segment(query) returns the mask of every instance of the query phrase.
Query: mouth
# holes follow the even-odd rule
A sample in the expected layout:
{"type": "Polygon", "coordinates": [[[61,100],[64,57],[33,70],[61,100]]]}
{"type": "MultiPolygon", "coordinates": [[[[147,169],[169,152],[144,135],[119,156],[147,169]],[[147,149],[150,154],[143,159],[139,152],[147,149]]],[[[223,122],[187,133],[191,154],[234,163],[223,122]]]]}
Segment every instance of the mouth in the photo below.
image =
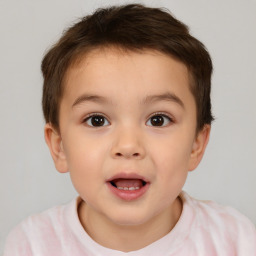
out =
{"type": "Polygon", "coordinates": [[[107,184],[111,192],[116,196],[123,200],[129,201],[137,199],[143,195],[145,194],[149,187],[150,183],[150,182],[143,177],[140,176],[136,174],[118,174],[107,181],[107,184]]]}
{"type": "Polygon", "coordinates": [[[123,190],[128,191],[126,190],[132,191],[141,189],[141,188],[147,184],[147,182],[141,179],[129,179],[120,178],[110,181],[110,183],[111,185],[120,190],[123,190]]]}

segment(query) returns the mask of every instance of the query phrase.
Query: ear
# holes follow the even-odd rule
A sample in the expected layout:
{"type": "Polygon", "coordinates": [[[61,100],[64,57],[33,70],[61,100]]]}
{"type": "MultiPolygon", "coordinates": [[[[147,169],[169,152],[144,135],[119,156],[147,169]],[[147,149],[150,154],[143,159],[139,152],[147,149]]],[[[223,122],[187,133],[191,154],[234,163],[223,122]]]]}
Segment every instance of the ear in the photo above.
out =
{"type": "Polygon", "coordinates": [[[52,157],[55,164],[56,169],[61,173],[63,173],[68,172],[68,168],[66,158],[65,153],[63,149],[62,140],[61,136],[59,132],[55,130],[51,124],[47,123],[45,126],[44,130],[45,140],[48,146],[52,157]]]}
{"type": "Polygon", "coordinates": [[[189,167],[189,171],[191,171],[195,169],[199,164],[204,154],[206,147],[208,143],[210,134],[211,126],[209,125],[205,125],[202,130],[199,131],[193,143],[192,149],[190,157],[189,167]]]}

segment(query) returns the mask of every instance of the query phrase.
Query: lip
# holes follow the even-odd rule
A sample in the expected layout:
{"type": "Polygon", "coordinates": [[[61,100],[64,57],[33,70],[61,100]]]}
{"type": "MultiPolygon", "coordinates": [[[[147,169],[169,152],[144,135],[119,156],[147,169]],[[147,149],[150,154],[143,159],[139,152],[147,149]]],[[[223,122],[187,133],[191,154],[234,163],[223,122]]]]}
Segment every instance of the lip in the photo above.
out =
{"type": "Polygon", "coordinates": [[[140,179],[146,182],[147,183],[149,183],[149,180],[146,178],[142,176],[137,174],[138,173],[126,173],[122,172],[124,173],[120,173],[113,176],[106,181],[109,182],[116,179],[140,179]]]}
{"type": "Polygon", "coordinates": [[[107,185],[110,191],[117,197],[121,199],[126,201],[130,201],[138,199],[144,195],[147,191],[149,189],[150,183],[146,178],[142,176],[135,173],[120,173],[113,176],[109,179],[106,182],[107,185]],[[140,179],[147,183],[142,187],[140,189],[134,190],[121,190],[117,188],[111,184],[111,180],[112,181],[116,179],[140,179]]]}

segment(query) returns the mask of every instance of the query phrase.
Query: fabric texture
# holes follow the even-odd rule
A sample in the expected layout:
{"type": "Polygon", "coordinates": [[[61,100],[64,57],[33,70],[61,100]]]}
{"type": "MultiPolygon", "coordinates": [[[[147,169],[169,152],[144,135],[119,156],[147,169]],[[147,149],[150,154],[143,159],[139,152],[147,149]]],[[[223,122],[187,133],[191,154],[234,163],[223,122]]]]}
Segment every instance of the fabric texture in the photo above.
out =
{"type": "Polygon", "coordinates": [[[84,230],[78,218],[77,209],[81,199],[78,197],[68,204],[55,207],[37,215],[30,216],[15,228],[8,236],[4,252],[4,256],[63,256],[67,255],[78,256],[133,256],[137,255],[142,256],[159,256],[163,255],[172,256],[212,256],[217,255],[256,256],[256,230],[254,225],[244,216],[232,208],[222,206],[210,201],[200,201],[192,198],[183,191],[180,196],[183,203],[183,209],[179,220],[170,233],[146,247],[139,250],[126,253],[106,248],[96,243],[84,230]]]}

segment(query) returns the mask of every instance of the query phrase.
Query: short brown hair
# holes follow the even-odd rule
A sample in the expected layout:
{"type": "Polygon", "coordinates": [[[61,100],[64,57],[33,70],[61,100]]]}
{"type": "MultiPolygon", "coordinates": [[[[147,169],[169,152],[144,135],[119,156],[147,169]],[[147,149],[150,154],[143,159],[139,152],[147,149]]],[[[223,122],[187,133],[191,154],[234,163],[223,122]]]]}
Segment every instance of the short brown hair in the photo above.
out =
{"type": "Polygon", "coordinates": [[[117,47],[121,49],[135,51],[142,51],[148,49],[156,50],[179,60],[187,66],[191,76],[190,89],[195,99],[197,110],[197,131],[201,130],[205,124],[210,124],[213,119],[211,112],[211,102],[210,98],[211,84],[212,64],[210,56],[202,43],[189,34],[189,30],[187,26],[175,18],[165,9],[145,7],[139,4],[129,4],[131,5],[115,6],[96,10],[92,15],[86,16],[66,31],[57,43],[48,51],[43,60],[41,67],[44,79],[42,103],[45,121],[50,123],[59,131],[59,112],[60,102],[64,91],[63,84],[63,79],[67,70],[74,61],[80,56],[94,49],[105,47],[117,47]]]}

